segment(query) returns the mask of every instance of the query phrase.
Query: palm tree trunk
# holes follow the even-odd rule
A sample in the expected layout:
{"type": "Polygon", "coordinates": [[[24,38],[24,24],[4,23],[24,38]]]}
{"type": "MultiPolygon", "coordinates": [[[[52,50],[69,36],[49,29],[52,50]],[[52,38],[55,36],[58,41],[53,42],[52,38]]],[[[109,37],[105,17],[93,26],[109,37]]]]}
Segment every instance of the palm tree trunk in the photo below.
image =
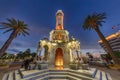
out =
{"type": "Polygon", "coordinates": [[[116,64],[120,64],[119,60],[118,59],[115,55],[113,51],[113,50],[108,42],[105,38],[104,36],[99,29],[100,28],[96,28],[95,30],[103,42],[107,50],[112,58],[116,64]]]}
{"type": "Polygon", "coordinates": [[[0,57],[4,54],[7,48],[8,48],[12,41],[17,35],[18,31],[16,30],[11,33],[9,38],[8,39],[5,43],[0,50],[0,57]]]}

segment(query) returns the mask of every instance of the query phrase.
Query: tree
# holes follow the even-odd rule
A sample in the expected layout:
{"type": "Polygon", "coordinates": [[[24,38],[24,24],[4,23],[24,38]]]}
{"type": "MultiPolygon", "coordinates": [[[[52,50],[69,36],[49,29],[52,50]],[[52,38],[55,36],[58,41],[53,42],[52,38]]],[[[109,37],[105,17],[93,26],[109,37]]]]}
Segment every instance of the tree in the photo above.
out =
{"type": "Polygon", "coordinates": [[[21,50],[17,55],[16,58],[19,59],[24,59],[24,54],[21,50]]]}
{"type": "Polygon", "coordinates": [[[32,58],[35,58],[37,54],[38,53],[35,52],[31,53],[32,58]]]}
{"type": "Polygon", "coordinates": [[[92,29],[96,31],[98,35],[101,39],[106,47],[107,50],[110,55],[116,64],[119,64],[119,60],[118,59],[114,54],[113,50],[108,42],[100,30],[100,26],[101,27],[103,22],[106,22],[104,21],[106,18],[106,14],[104,13],[99,14],[95,13],[91,15],[88,15],[85,19],[84,23],[83,24],[83,29],[86,30],[91,30],[92,29]]]}
{"type": "Polygon", "coordinates": [[[9,46],[13,40],[14,39],[18,36],[22,34],[24,36],[29,35],[28,31],[26,31],[30,29],[26,26],[28,25],[24,23],[24,21],[17,20],[13,18],[10,19],[7,19],[7,22],[3,22],[1,23],[2,27],[0,29],[4,29],[6,30],[2,33],[6,33],[11,31],[11,33],[8,39],[4,44],[0,50],[0,57],[1,57],[9,46]]]}
{"type": "Polygon", "coordinates": [[[29,48],[25,50],[24,53],[25,56],[23,57],[30,57],[31,55],[31,50],[29,48]]]}
{"type": "Polygon", "coordinates": [[[6,51],[0,58],[1,59],[5,59],[8,53],[6,51]]]}
{"type": "Polygon", "coordinates": [[[31,54],[31,51],[29,47],[28,49],[26,49],[25,53],[27,54],[31,54]]]}

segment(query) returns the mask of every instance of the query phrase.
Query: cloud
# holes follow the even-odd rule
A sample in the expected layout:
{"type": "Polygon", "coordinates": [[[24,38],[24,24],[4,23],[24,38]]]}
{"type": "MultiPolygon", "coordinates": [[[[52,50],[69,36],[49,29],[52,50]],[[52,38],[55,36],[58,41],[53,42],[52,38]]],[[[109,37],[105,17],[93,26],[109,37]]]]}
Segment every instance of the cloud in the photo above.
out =
{"type": "Polygon", "coordinates": [[[96,49],[92,48],[94,49],[81,49],[81,51],[83,54],[87,53],[87,52],[101,54],[99,53],[104,53],[106,52],[102,49],[96,49]]]}
{"type": "Polygon", "coordinates": [[[52,29],[49,27],[37,26],[36,27],[32,27],[30,28],[31,32],[29,32],[33,35],[40,35],[38,36],[43,35],[49,35],[49,33],[52,29]]]}
{"type": "Polygon", "coordinates": [[[16,42],[12,44],[15,46],[18,46],[20,47],[24,46],[20,43],[16,42]]]}
{"type": "Polygon", "coordinates": [[[20,52],[20,50],[16,49],[9,49],[6,51],[15,52],[20,52]]]}
{"type": "Polygon", "coordinates": [[[86,42],[88,41],[82,41],[80,45],[82,49],[100,49],[101,48],[97,42],[91,42],[93,41],[86,42]]]}

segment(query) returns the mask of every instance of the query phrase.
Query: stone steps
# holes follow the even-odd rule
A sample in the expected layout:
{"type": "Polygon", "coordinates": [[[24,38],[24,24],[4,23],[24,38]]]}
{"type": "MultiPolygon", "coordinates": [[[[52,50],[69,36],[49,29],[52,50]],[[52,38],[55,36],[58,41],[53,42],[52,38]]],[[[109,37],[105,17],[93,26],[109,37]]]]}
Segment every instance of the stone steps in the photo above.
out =
{"type": "MultiPolygon", "coordinates": [[[[56,79],[59,80],[70,80],[68,79],[56,79]]],[[[51,80],[57,80],[55,79],[48,79],[51,80]]]]}
{"type": "Polygon", "coordinates": [[[2,80],[8,80],[8,78],[9,74],[8,73],[4,74],[4,75],[2,80]]]}
{"type": "Polygon", "coordinates": [[[29,79],[27,78],[32,79],[36,77],[40,77],[48,74],[49,72],[49,70],[47,69],[45,70],[34,70],[22,71],[20,69],[20,71],[23,76],[22,75],[23,79],[29,79]]]}
{"type": "Polygon", "coordinates": [[[85,76],[81,74],[80,76],[80,74],[70,73],[68,74],[71,76],[73,76],[83,80],[92,80],[92,78],[88,76],[85,76]]]}
{"type": "Polygon", "coordinates": [[[8,80],[13,80],[13,72],[11,72],[10,71],[8,80]]]}
{"type": "Polygon", "coordinates": [[[93,74],[93,76],[92,74],[93,80],[112,80],[112,79],[109,73],[103,72],[105,71],[98,70],[96,69],[93,74]]]}
{"type": "Polygon", "coordinates": [[[2,80],[20,80],[21,78],[20,74],[19,74],[18,70],[14,70],[16,71],[12,71],[7,73],[6,72],[2,80]]]}
{"type": "Polygon", "coordinates": [[[21,78],[21,77],[18,70],[16,70],[15,73],[15,80],[20,80],[21,78]]]}
{"type": "Polygon", "coordinates": [[[48,72],[44,73],[35,75],[25,78],[21,79],[24,80],[35,80],[40,78],[41,80],[49,76],[48,72]]]}
{"type": "Polygon", "coordinates": [[[85,76],[87,76],[91,77],[90,73],[91,75],[91,73],[87,71],[88,72],[84,72],[84,70],[80,72],[80,71],[68,70],[68,73],[73,73],[85,76]]]}
{"type": "Polygon", "coordinates": [[[43,80],[54,79],[59,80],[57,79],[62,79],[77,80],[81,80],[79,79],[84,80],[92,80],[92,79],[91,75],[83,72],[78,72],[73,70],[67,69],[69,70],[56,70],[49,69],[45,70],[38,70],[38,73],[36,70],[36,73],[32,73],[32,72],[31,70],[31,74],[22,74],[24,75],[23,78],[24,76],[23,80],[43,80]]]}
{"type": "Polygon", "coordinates": [[[37,79],[35,80],[83,80],[78,78],[77,78],[73,76],[67,75],[56,75],[58,76],[54,75],[49,75],[49,76],[37,79]]]}
{"type": "Polygon", "coordinates": [[[95,69],[91,70],[73,70],[69,69],[65,70],[56,70],[52,69],[36,70],[30,70],[26,71],[22,69],[13,71],[10,72],[5,74],[2,80],[100,80],[101,77],[101,80],[107,80],[112,80],[109,74],[107,73],[106,73],[103,71],[98,70],[95,75],[93,79],[93,76],[92,75],[95,71],[95,69]],[[109,78],[107,79],[106,78],[106,77],[109,78]],[[102,74],[102,78],[101,76],[102,74]],[[106,75],[107,74],[107,76],[106,75]]]}

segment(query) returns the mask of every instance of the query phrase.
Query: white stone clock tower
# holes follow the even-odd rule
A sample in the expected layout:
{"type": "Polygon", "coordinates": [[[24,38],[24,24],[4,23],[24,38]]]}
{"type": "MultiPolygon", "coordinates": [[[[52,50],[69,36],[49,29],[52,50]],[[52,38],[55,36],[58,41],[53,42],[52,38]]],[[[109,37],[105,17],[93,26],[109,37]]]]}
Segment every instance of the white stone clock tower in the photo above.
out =
{"type": "Polygon", "coordinates": [[[69,67],[70,62],[73,62],[74,58],[74,52],[76,49],[76,52],[80,52],[80,42],[74,38],[75,39],[71,38],[73,39],[69,39],[69,32],[66,30],[64,30],[63,22],[64,20],[64,12],[63,14],[62,10],[58,10],[56,14],[56,27],[54,31],[53,29],[50,33],[50,37],[49,39],[43,38],[45,39],[40,40],[38,48],[38,51],[41,51],[43,47],[44,49],[45,47],[44,60],[48,61],[50,67],[53,67],[57,69],[62,69],[66,67],[69,67]]]}

